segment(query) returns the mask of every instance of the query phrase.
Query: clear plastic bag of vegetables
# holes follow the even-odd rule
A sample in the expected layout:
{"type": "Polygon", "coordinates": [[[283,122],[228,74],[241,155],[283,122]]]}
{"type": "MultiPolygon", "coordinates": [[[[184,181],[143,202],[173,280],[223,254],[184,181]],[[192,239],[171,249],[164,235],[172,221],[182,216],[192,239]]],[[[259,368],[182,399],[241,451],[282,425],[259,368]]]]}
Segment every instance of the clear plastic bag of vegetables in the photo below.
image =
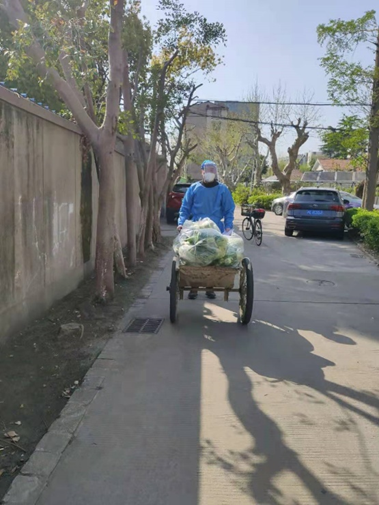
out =
{"type": "Polygon", "coordinates": [[[230,236],[223,235],[216,224],[208,218],[195,222],[187,221],[184,225],[182,231],[176,238],[174,242],[174,250],[179,259],[181,264],[192,266],[206,266],[215,265],[236,268],[239,266],[244,254],[244,246],[243,239],[234,233],[230,236]]]}
{"type": "Polygon", "coordinates": [[[224,256],[218,261],[218,265],[233,268],[238,268],[240,265],[244,256],[244,242],[242,237],[235,233],[229,236],[226,236],[227,242],[227,248],[224,256]]]}

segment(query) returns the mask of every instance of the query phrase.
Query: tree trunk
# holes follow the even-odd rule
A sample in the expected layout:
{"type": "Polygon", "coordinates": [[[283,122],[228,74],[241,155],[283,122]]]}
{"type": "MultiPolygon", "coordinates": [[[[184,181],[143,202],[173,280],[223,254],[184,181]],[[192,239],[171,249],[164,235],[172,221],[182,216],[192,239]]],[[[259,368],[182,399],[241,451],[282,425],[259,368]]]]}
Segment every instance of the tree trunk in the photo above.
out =
{"type": "Polygon", "coordinates": [[[374,72],[373,92],[372,97],[372,105],[370,123],[369,149],[368,158],[368,167],[366,173],[366,183],[364,188],[363,201],[363,207],[368,210],[373,210],[375,201],[375,197],[378,172],[378,161],[379,139],[379,29],[378,32],[376,47],[376,54],[374,72]]]}
{"type": "MultiPolygon", "coordinates": [[[[137,265],[137,237],[136,214],[139,204],[139,193],[135,190],[139,185],[139,180],[138,170],[136,162],[135,149],[136,145],[131,132],[128,130],[124,143],[125,170],[126,176],[126,204],[127,226],[127,262],[128,266],[133,267],[137,265]]],[[[129,61],[128,53],[124,50],[123,57],[123,62],[124,66],[123,73],[123,85],[124,109],[129,118],[135,118],[135,112],[131,96],[131,91],[129,61]]]]}
{"type": "Polygon", "coordinates": [[[259,163],[257,167],[256,174],[255,172],[255,177],[254,186],[260,186],[262,181],[262,170],[263,168],[260,163],[259,163]]]}
{"type": "Polygon", "coordinates": [[[366,173],[366,179],[364,187],[363,198],[363,207],[368,210],[373,210],[375,202],[377,180],[378,176],[378,171],[377,167],[379,144],[379,128],[375,128],[376,131],[372,131],[370,138],[369,156],[368,169],[366,173]]]}
{"type": "Polygon", "coordinates": [[[147,215],[147,211],[146,207],[142,207],[141,214],[141,220],[140,227],[137,239],[138,255],[142,258],[144,258],[145,254],[145,243],[146,227],[147,215]]]}
{"type": "Polygon", "coordinates": [[[161,236],[160,215],[160,211],[163,201],[162,197],[158,199],[158,203],[156,206],[153,218],[153,243],[156,244],[160,242],[161,240],[161,236]]]}
{"type": "Polygon", "coordinates": [[[116,223],[115,225],[114,230],[114,264],[117,272],[121,277],[126,278],[127,278],[125,265],[123,253],[122,246],[117,227],[116,223]]]}
{"type": "Polygon", "coordinates": [[[151,184],[149,191],[149,199],[148,204],[146,224],[145,239],[145,249],[148,250],[153,248],[153,237],[154,215],[154,202],[153,187],[151,184]]]}
{"type": "Polygon", "coordinates": [[[289,195],[291,192],[291,183],[290,178],[285,177],[285,178],[281,180],[282,190],[283,195],[289,195]]]}
{"type": "Polygon", "coordinates": [[[96,149],[100,167],[100,178],[97,228],[96,259],[96,297],[103,302],[113,298],[114,294],[114,276],[113,272],[115,244],[115,188],[114,165],[114,146],[112,146],[112,138],[104,139],[96,149]]]}
{"type": "Polygon", "coordinates": [[[128,135],[128,137],[124,142],[125,169],[126,173],[126,206],[127,228],[127,262],[128,266],[133,267],[137,264],[137,223],[136,216],[139,205],[139,193],[135,190],[138,186],[138,177],[137,168],[134,159],[134,141],[131,135],[128,135]]]}

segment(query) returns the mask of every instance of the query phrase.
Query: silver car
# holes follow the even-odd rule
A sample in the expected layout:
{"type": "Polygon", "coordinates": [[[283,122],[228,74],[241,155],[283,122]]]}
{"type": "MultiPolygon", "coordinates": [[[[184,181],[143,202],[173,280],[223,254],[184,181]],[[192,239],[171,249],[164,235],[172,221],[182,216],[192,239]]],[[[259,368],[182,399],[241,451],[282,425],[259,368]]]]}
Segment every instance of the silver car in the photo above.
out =
{"type": "Polygon", "coordinates": [[[282,215],[289,203],[293,202],[294,197],[296,193],[297,192],[294,192],[289,195],[277,198],[272,202],[271,210],[278,216],[282,215]]]}
{"type": "MultiPolygon", "coordinates": [[[[358,208],[362,207],[362,199],[354,195],[344,191],[340,191],[340,195],[342,196],[344,203],[346,209],[353,208],[358,208]]],[[[374,209],[379,209],[379,205],[374,205],[374,209]]]]}

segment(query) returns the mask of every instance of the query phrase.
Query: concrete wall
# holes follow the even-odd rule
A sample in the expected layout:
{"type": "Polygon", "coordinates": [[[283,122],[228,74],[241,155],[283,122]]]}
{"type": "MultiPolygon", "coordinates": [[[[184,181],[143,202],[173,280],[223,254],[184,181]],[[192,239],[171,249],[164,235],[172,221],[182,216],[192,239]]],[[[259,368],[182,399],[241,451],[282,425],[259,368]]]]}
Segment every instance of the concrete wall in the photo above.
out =
{"type": "MultiPolygon", "coordinates": [[[[95,166],[91,153],[83,158],[82,139],[79,128],[74,124],[24,99],[0,86],[0,223],[2,234],[0,249],[0,339],[22,326],[48,309],[52,303],[72,291],[94,266],[96,236],[98,183],[95,166]]],[[[121,151],[116,155],[115,171],[117,192],[116,215],[122,245],[126,245],[127,236],[126,232],[125,179],[124,160],[121,151]]],[[[136,219],[140,209],[135,209],[136,219]]]]}

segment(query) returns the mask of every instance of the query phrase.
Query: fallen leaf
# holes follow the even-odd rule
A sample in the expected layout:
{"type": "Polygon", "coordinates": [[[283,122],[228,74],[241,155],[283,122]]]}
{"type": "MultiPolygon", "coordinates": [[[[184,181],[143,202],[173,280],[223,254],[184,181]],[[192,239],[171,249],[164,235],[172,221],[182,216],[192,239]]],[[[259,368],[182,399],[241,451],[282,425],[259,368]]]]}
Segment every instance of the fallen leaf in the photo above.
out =
{"type": "Polygon", "coordinates": [[[16,443],[20,441],[20,436],[17,436],[12,438],[12,442],[16,443]]]}
{"type": "Polygon", "coordinates": [[[4,469],[0,469],[0,478],[2,476],[5,471],[4,469]]]}
{"type": "Polygon", "coordinates": [[[10,431],[5,434],[6,438],[8,438],[13,439],[13,438],[18,436],[18,434],[14,431],[10,431]]]}
{"type": "Polygon", "coordinates": [[[15,424],[16,425],[20,426],[22,423],[21,421],[16,421],[15,424]]]}

